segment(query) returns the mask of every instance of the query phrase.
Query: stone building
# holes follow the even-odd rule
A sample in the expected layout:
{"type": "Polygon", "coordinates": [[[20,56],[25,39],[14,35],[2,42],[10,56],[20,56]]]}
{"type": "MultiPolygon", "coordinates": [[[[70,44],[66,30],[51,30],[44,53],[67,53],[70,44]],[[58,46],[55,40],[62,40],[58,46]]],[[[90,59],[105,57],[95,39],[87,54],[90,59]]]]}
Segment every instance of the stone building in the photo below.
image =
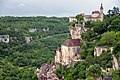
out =
{"type": "Polygon", "coordinates": [[[73,16],[69,17],[69,22],[77,22],[77,21],[76,17],[71,17],[73,16]]]}
{"type": "Polygon", "coordinates": [[[103,5],[101,3],[100,11],[92,11],[92,14],[90,15],[84,15],[84,18],[85,22],[90,21],[90,20],[93,21],[97,21],[98,20],[103,21],[104,17],[103,9],[103,5]]]}
{"type": "Polygon", "coordinates": [[[56,50],[55,63],[60,63],[64,65],[69,65],[73,63],[75,61],[79,61],[80,59],[80,39],[69,39],[65,41],[61,46],[61,48],[59,48],[56,50]]]}
{"type": "Polygon", "coordinates": [[[0,42],[9,43],[10,39],[9,40],[9,35],[0,35],[0,42]]]}
{"type": "Polygon", "coordinates": [[[38,80],[59,80],[59,79],[55,73],[56,71],[55,66],[45,63],[46,64],[42,64],[40,68],[41,69],[37,69],[37,76],[38,80]]]}
{"type": "MultiPolygon", "coordinates": [[[[102,4],[101,3],[100,10],[101,11],[96,10],[98,11],[91,11],[93,12],[89,15],[84,15],[83,13],[84,20],[85,22],[90,21],[97,21],[98,20],[103,21],[104,17],[103,9],[104,9],[102,4]]],[[[77,21],[76,17],[69,17],[69,22],[77,21]]]]}

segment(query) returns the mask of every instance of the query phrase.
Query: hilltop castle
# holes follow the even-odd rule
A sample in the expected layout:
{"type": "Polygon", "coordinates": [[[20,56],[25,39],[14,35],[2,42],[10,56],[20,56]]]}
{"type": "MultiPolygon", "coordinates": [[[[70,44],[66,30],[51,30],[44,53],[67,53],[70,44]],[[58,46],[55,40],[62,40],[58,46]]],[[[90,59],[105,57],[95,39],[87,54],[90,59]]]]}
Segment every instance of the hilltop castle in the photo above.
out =
{"type": "MultiPolygon", "coordinates": [[[[86,15],[82,14],[84,18],[84,20],[85,22],[90,21],[95,21],[100,20],[98,21],[103,21],[104,17],[103,9],[104,9],[102,4],[101,3],[100,10],[101,11],[91,11],[93,12],[89,15],[86,15]]],[[[69,17],[69,22],[77,21],[76,17],[69,17]]]]}

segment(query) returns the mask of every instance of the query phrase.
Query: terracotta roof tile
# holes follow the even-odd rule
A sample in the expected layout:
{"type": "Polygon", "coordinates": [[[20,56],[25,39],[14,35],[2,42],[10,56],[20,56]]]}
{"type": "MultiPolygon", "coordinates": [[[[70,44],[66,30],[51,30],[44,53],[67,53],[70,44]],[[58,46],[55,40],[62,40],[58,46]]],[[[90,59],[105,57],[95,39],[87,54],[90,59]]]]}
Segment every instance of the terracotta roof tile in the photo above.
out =
{"type": "Polygon", "coordinates": [[[72,47],[76,46],[80,46],[80,39],[70,39],[66,40],[63,44],[65,46],[72,47]]]}

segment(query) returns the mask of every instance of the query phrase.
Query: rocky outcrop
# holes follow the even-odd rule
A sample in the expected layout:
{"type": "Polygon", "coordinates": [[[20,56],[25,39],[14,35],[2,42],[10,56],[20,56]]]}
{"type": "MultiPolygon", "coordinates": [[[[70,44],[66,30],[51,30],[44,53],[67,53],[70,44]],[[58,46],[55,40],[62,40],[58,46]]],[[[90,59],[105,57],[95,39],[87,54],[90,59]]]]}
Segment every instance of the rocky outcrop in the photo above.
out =
{"type": "Polygon", "coordinates": [[[119,62],[115,56],[113,55],[112,54],[113,59],[112,64],[113,62],[113,68],[114,70],[118,70],[119,68],[119,63],[117,62],[119,62]]]}
{"type": "Polygon", "coordinates": [[[86,31],[89,30],[83,26],[85,26],[85,25],[84,21],[83,24],[77,23],[79,24],[75,24],[75,26],[70,26],[69,30],[70,32],[71,38],[74,39],[81,39],[81,34],[86,31]]]}
{"type": "Polygon", "coordinates": [[[107,52],[108,50],[108,48],[102,47],[95,47],[94,52],[94,56],[100,56],[104,51],[107,52]]]}
{"type": "Polygon", "coordinates": [[[33,38],[31,37],[33,36],[26,36],[25,39],[27,44],[31,42],[33,38]]]}
{"type": "Polygon", "coordinates": [[[9,41],[9,35],[0,35],[0,42],[9,43],[10,39],[9,41]]]}
{"type": "Polygon", "coordinates": [[[38,80],[59,80],[59,79],[56,74],[55,75],[56,70],[54,65],[47,64],[43,64],[38,71],[38,68],[37,71],[37,76],[38,80]]]}
{"type": "Polygon", "coordinates": [[[29,28],[29,32],[34,32],[38,30],[35,28],[29,28]]]}

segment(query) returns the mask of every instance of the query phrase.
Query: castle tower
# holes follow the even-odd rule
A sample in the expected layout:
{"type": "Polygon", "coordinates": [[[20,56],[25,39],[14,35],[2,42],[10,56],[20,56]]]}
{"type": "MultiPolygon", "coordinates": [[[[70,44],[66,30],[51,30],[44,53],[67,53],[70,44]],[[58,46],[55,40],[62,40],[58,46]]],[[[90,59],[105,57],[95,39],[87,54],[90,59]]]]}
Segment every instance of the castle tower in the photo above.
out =
{"type": "Polygon", "coordinates": [[[102,22],[104,18],[103,8],[104,10],[103,5],[102,3],[100,7],[100,8],[101,20],[102,22]]]}

